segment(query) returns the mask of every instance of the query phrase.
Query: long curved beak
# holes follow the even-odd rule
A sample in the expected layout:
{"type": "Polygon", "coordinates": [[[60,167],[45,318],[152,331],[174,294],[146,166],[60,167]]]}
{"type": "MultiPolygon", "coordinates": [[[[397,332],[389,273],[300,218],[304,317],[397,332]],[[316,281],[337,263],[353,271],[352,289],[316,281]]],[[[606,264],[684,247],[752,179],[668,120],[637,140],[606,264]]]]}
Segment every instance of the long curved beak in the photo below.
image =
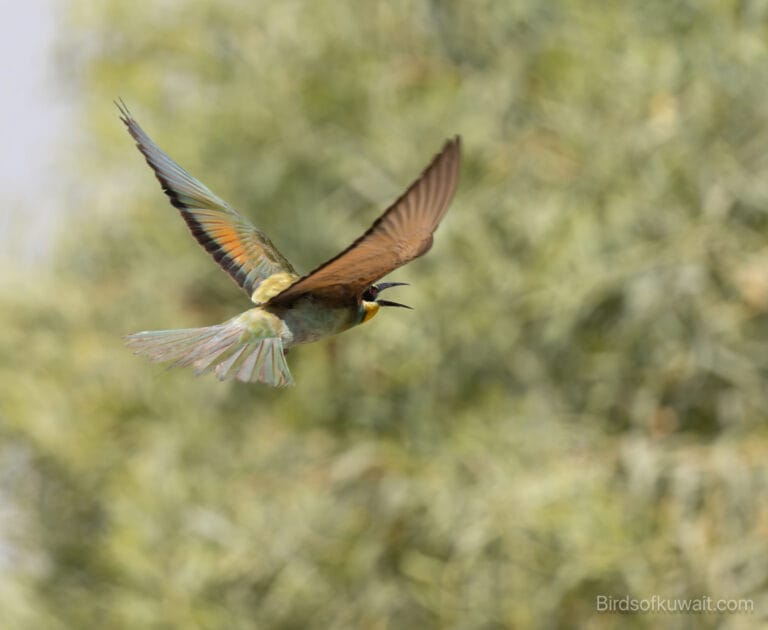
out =
{"type": "Polygon", "coordinates": [[[409,283],[401,282],[386,282],[375,285],[378,290],[382,291],[389,288],[397,286],[409,286],[409,283]]]}
{"type": "Polygon", "coordinates": [[[413,308],[409,306],[395,302],[381,299],[377,299],[376,301],[380,306],[391,307],[400,307],[409,309],[413,310],[413,308]]]}
{"type": "MultiPolygon", "coordinates": [[[[399,286],[409,286],[409,283],[399,282],[386,282],[375,285],[379,292],[392,287],[399,286]]],[[[376,302],[381,306],[392,307],[396,307],[407,308],[413,310],[412,307],[392,301],[380,299],[377,299],[376,302]]]]}

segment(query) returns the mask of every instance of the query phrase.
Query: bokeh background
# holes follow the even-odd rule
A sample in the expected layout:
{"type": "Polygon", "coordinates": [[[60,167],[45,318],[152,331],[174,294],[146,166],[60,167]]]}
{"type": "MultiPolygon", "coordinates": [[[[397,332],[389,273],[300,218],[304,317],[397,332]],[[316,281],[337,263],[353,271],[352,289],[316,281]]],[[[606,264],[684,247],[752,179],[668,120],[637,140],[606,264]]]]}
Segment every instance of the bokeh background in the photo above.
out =
{"type": "MultiPolygon", "coordinates": [[[[518,0],[357,2],[353,0],[200,0],[156,2],[74,0],[56,6],[53,83],[71,102],[71,125],[55,150],[57,191],[50,241],[34,263],[6,255],[0,276],[0,622],[1,628],[656,628],[753,628],[768,623],[768,500],[768,3],[761,0],[607,2],[518,0]],[[112,101],[119,96],[170,155],[259,225],[298,268],[306,271],[346,246],[410,182],[449,135],[463,134],[465,154],[461,186],[429,255],[390,276],[413,284],[392,294],[417,310],[388,312],[339,338],[296,349],[289,358],[297,387],[280,391],[166,370],[130,355],[120,336],[139,330],[209,325],[248,308],[247,298],[192,239],[120,124],[112,101]],[[749,598],[755,603],[752,615],[607,615],[594,610],[597,596],[749,598]]],[[[0,227],[24,226],[21,206],[0,195],[9,217],[0,227]]],[[[40,169],[40,202],[51,193],[53,173],[40,169]]]]}

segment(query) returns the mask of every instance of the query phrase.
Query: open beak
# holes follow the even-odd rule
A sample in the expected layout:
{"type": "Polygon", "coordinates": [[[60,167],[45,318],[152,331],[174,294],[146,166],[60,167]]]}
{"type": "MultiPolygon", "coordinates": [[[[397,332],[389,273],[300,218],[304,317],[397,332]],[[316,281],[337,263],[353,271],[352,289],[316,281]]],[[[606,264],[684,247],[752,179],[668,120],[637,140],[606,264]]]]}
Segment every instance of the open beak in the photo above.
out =
{"type": "Polygon", "coordinates": [[[389,288],[397,286],[409,286],[409,283],[399,282],[383,282],[385,283],[380,283],[374,286],[380,291],[382,291],[389,288]]]}
{"type": "MultiPolygon", "coordinates": [[[[398,307],[412,309],[412,307],[392,301],[380,299],[375,300],[380,306],[391,307],[398,307]]],[[[386,282],[384,283],[379,283],[376,287],[380,292],[386,289],[397,286],[408,286],[408,283],[400,282],[386,282]]]]}
{"type": "Polygon", "coordinates": [[[379,299],[375,300],[380,306],[391,307],[400,307],[409,309],[413,310],[412,307],[406,305],[391,301],[379,299]]]}

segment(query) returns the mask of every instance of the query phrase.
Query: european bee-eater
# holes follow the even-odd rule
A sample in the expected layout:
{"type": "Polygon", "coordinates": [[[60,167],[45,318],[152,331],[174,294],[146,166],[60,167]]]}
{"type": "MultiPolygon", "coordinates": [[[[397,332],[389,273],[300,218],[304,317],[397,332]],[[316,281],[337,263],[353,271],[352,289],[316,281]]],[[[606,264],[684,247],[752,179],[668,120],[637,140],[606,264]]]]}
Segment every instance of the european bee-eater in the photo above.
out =
{"type": "Polygon", "coordinates": [[[118,104],[121,117],[172,204],[178,209],[195,238],[248,294],[257,306],[221,324],[200,328],[141,332],[125,337],[128,347],[154,361],[172,361],[175,366],[193,366],[197,375],[213,370],[220,380],[232,377],[245,382],[263,382],[277,387],[294,384],[284,356],[290,346],[315,341],[341,332],[371,319],[382,306],[411,307],[378,298],[382,290],[405,283],[395,282],[373,283],[397,268],[426,253],[432,245],[433,234],[449,205],[457,184],[460,167],[460,137],[449,140],[416,181],[353,244],[303,277],[299,275],[266,235],[166,155],[140,127],[122,102],[118,104]]]}

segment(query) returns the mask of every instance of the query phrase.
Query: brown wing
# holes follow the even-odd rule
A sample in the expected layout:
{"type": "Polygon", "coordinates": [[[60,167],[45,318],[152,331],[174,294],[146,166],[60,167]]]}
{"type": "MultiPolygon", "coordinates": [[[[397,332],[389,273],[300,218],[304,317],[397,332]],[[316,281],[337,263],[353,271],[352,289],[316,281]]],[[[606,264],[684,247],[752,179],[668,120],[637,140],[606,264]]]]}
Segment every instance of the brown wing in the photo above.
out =
{"type": "Polygon", "coordinates": [[[457,136],[448,142],[421,175],[394,204],[389,207],[360,238],[345,250],[293,284],[270,300],[268,305],[287,305],[302,295],[311,294],[326,299],[340,302],[357,301],[365,290],[374,282],[399,267],[427,252],[432,245],[433,233],[447,210],[457,185],[460,166],[460,138],[457,136]]]}

